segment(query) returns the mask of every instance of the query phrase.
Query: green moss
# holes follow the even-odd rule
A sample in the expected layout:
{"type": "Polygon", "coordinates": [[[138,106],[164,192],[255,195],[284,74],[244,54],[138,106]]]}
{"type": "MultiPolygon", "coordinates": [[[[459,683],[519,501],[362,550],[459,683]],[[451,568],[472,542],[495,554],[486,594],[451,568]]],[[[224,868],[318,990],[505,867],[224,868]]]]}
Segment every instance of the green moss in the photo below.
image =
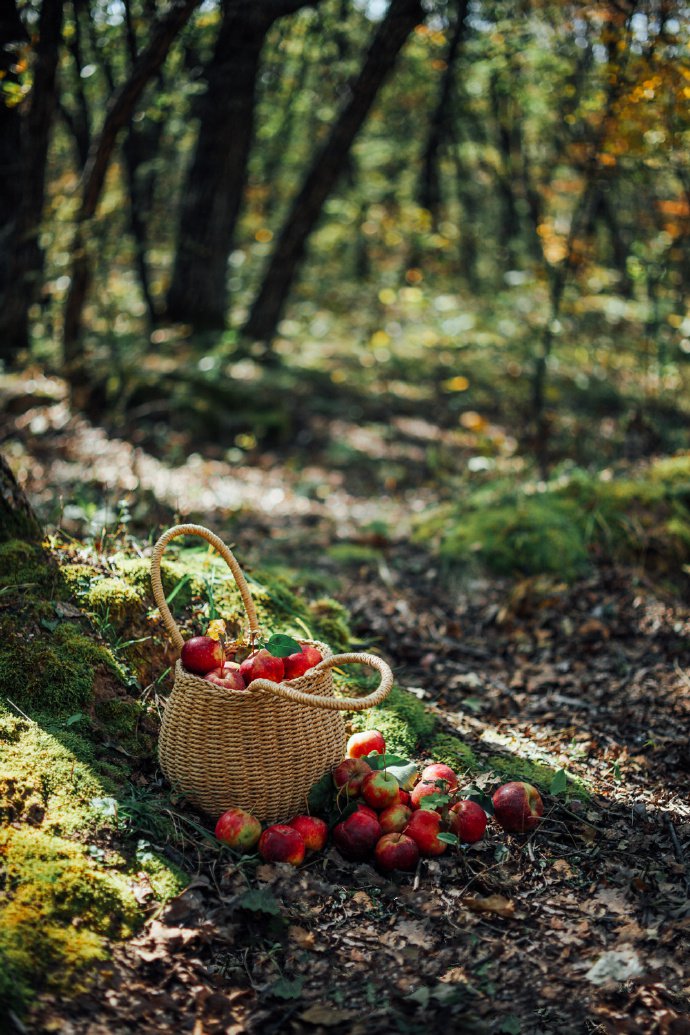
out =
{"type": "Polygon", "coordinates": [[[344,567],[371,565],[378,565],[382,555],[380,550],[366,545],[346,542],[336,544],[328,548],[326,552],[329,558],[344,567]]]}
{"type": "Polygon", "coordinates": [[[84,596],[85,605],[97,615],[100,620],[108,623],[118,630],[136,622],[143,617],[145,610],[143,591],[130,585],[123,578],[103,578],[92,582],[84,596]]]}
{"type": "Polygon", "coordinates": [[[472,773],[483,771],[490,767],[478,759],[472,748],[459,738],[451,734],[443,733],[435,736],[427,745],[429,756],[435,761],[447,764],[459,772],[468,771],[472,773]]]}
{"type": "MultiPolygon", "coordinates": [[[[553,779],[560,767],[551,766],[543,762],[530,760],[516,755],[504,755],[492,754],[487,760],[485,768],[493,770],[506,782],[514,780],[526,782],[532,784],[542,791],[548,794],[553,779]]],[[[572,796],[585,800],[592,796],[584,782],[569,775],[568,780],[568,792],[572,796]]]]}
{"type": "Polygon", "coordinates": [[[129,697],[118,697],[97,702],[95,709],[96,718],[106,729],[110,737],[117,741],[129,754],[137,756],[153,756],[155,752],[155,737],[142,726],[142,722],[146,717],[146,713],[139,702],[129,697]]]}
{"type": "Polygon", "coordinates": [[[45,554],[41,547],[18,540],[10,540],[0,544],[0,568],[3,583],[8,584],[44,582],[48,568],[45,554]]]}
{"type": "Polygon", "coordinates": [[[352,635],[348,622],[348,612],[340,603],[329,597],[322,597],[309,604],[310,619],[315,638],[327,643],[335,653],[347,652],[350,647],[352,635]]]}
{"type": "Polygon", "coordinates": [[[49,636],[32,634],[11,624],[3,627],[2,646],[0,650],[0,693],[30,712],[46,711],[59,713],[84,707],[91,699],[96,671],[100,668],[108,670],[118,677],[122,675],[109,651],[82,633],[72,623],[66,622],[57,626],[49,636]]]}
{"type": "Polygon", "coordinates": [[[383,734],[388,750],[410,757],[415,754],[421,745],[427,741],[437,724],[436,718],[424,708],[423,704],[407,691],[395,687],[381,705],[368,711],[356,713],[352,716],[351,725],[353,731],[376,728],[383,734]]]}
{"type": "Polygon", "coordinates": [[[12,985],[4,991],[18,1002],[45,988],[62,993],[75,990],[75,976],[95,961],[107,957],[107,939],[131,935],[139,920],[137,905],[124,876],[103,870],[90,859],[84,847],[40,831],[24,827],[0,832],[0,863],[3,873],[3,890],[0,897],[0,970],[12,978],[12,985]]]}
{"type": "MultiPolygon", "coordinates": [[[[199,576],[191,573],[188,565],[163,557],[160,567],[163,589],[166,596],[170,596],[183,581],[171,604],[176,610],[188,606],[194,597],[202,596],[204,592],[204,582],[199,576]]],[[[130,558],[123,555],[118,555],[113,558],[113,563],[127,584],[140,592],[147,600],[151,600],[150,561],[142,558],[130,558]]]]}
{"type": "Polygon", "coordinates": [[[158,900],[165,903],[177,895],[189,884],[189,875],[163,858],[149,846],[148,842],[140,841],[136,853],[136,861],[138,868],[149,876],[150,882],[158,900]]]}
{"type": "Polygon", "coordinates": [[[91,583],[95,580],[101,578],[103,573],[97,568],[91,565],[81,563],[77,564],[68,563],[60,566],[60,575],[63,582],[67,588],[74,596],[81,597],[87,592],[91,583]]]}

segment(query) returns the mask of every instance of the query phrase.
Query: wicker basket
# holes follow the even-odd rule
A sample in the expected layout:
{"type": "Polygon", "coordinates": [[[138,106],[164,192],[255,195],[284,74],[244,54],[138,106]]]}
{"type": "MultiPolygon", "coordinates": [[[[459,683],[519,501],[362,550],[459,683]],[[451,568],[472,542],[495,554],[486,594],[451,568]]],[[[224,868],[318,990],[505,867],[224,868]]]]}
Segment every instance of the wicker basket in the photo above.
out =
{"type": "MultiPolygon", "coordinates": [[[[286,820],[305,809],[308,793],[314,782],[343,757],[345,745],[344,711],[360,711],[379,704],[392,689],[393,675],[387,663],[372,654],[356,653],[333,655],[326,644],[307,640],[320,650],[324,659],[301,677],[278,684],[264,679],[253,681],[250,692],[226,690],[184,669],[178,659],[172,693],[166,704],[159,739],[159,757],[162,770],[175,789],[209,815],[216,817],[232,806],[243,807],[265,822],[286,820]],[[356,662],[375,668],[382,675],[378,688],[365,698],[338,698],[334,695],[331,668],[356,662]]],[[[165,546],[176,536],[191,534],[200,536],[216,548],[227,563],[240,590],[252,635],[259,632],[256,611],[244,576],[233,554],[217,536],[202,526],[187,524],[173,527],[163,534],[154,547],[151,568],[152,591],[173,644],[180,650],[184,641],[166,602],[161,580],[160,563],[165,546]]]]}

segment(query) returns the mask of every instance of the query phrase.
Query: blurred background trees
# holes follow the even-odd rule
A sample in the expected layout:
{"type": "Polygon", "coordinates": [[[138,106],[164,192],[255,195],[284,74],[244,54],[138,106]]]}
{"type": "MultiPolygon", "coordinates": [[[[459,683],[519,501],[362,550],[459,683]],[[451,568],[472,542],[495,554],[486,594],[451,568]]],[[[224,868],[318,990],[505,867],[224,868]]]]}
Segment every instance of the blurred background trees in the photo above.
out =
{"type": "MultiPolygon", "coordinates": [[[[494,419],[512,422],[521,443],[546,473],[586,424],[595,456],[620,412],[626,419],[613,452],[623,456],[630,442],[684,446],[690,327],[689,9],[681,0],[570,0],[389,0],[205,0],[116,0],[13,0],[1,16],[0,357],[9,371],[35,362],[70,379],[77,402],[102,414],[141,411],[154,398],[183,396],[237,406],[229,365],[243,357],[293,368],[309,353],[311,368],[352,382],[381,372],[429,385],[437,419],[480,433],[494,419]]],[[[257,433],[253,416],[230,427],[257,433]]]]}

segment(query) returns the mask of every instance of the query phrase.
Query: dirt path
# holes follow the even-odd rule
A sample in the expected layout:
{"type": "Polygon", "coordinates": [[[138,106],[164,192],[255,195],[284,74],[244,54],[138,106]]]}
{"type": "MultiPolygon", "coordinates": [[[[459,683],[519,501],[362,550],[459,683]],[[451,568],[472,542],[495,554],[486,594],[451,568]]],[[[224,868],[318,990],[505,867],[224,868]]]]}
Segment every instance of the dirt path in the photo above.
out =
{"type": "MultiPolygon", "coordinates": [[[[508,837],[493,824],[480,844],[424,863],[416,875],[384,879],[371,866],[346,864],[333,848],[299,871],[265,864],[221,865],[202,855],[198,874],[189,889],[131,941],[120,947],[92,990],[64,1004],[45,998],[24,1028],[78,1035],[188,1031],[198,1035],[225,1032],[423,1033],[457,1031],[496,1033],[646,1033],[679,1035],[690,1031],[690,757],[687,734],[690,705],[690,615],[677,601],[663,596],[634,572],[604,569],[570,587],[537,579],[515,585],[480,579],[449,590],[429,560],[409,548],[402,534],[383,541],[378,563],[364,563],[343,580],[341,597],[353,614],[356,634],[389,657],[401,684],[414,689],[482,760],[499,753],[546,764],[588,784],[589,801],[546,795],[546,820],[530,837],[508,837]]],[[[92,485],[115,495],[132,484],[154,492],[171,512],[180,504],[187,470],[198,499],[188,507],[222,524],[238,488],[222,497],[224,468],[190,460],[176,471],[68,417],[61,428],[39,408],[12,418],[12,449],[34,498],[44,503],[89,470],[92,485]],[[144,471],[154,471],[179,493],[175,502],[153,477],[145,483],[144,471]]],[[[245,473],[249,504],[275,491],[284,496],[235,524],[240,548],[255,550],[257,531],[287,553],[356,533],[365,519],[391,521],[409,511],[411,496],[392,494],[382,507],[351,496],[342,483],[320,497],[299,495],[299,477],[276,461],[270,470],[245,473]]],[[[489,771],[477,779],[488,792],[502,781],[489,771]]]]}

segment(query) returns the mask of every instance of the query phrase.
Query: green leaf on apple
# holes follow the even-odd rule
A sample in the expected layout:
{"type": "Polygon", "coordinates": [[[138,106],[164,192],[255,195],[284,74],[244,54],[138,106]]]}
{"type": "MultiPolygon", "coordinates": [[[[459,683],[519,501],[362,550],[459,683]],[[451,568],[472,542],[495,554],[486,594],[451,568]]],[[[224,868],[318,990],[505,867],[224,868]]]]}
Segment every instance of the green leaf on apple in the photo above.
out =
{"type": "Polygon", "coordinates": [[[301,644],[293,638],[285,634],[274,634],[265,642],[264,647],[273,657],[284,658],[296,653],[300,653],[302,649],[301,644]]]}
{"type": "Polygon", "coordinates": [[[387,769],[392,766],[407,766],[410,764],[407,759],[397,755],[391,754],[378,754],[374,753],[364,757],[364,761],[369,765],[371,769],[377,771],[387,769]]]}
{"type": "Polygon", "coordinates": [[[313,784],[309,792],[307,800],[308,810],[310,814],[321,814],[327,811],[331,805],[335,792],[332,775],[328,770],[322,777],[313,784]]]}
{"type": "Polygon", "coordinates": [[[556,795],[564,793],[567,788],[567,775],[565,769],[559,769],[554,775],[551,781],[549,790],[551,795],[556,795]]]}
{"type": "Polygon", "coordinates": [[[436,810],[439,806],[443,806],[448,804],[450,800],[450,795],[435,792],[424,796],[420,801],[420,808],[423,810],[432,811],[436,810]]]}
{"type": "Polygon", "coordinates": [[[457,845],[459,842],[457,835],[449,832],[442,832],[437,835],[437,839],[443,843],[451,845],[457,845]]]}
{"type": "Polygon", "coordinates": [[[493,803],[491,797],[487,795],[475,788],[467,788],[462,795],[463,799],[469,800],[476,803],[490,816],[494,815],[493,803]]]}

